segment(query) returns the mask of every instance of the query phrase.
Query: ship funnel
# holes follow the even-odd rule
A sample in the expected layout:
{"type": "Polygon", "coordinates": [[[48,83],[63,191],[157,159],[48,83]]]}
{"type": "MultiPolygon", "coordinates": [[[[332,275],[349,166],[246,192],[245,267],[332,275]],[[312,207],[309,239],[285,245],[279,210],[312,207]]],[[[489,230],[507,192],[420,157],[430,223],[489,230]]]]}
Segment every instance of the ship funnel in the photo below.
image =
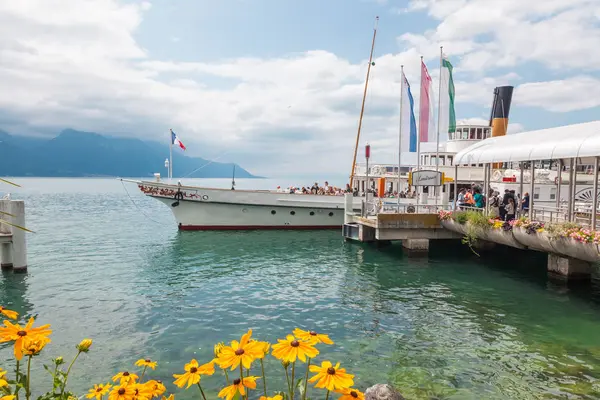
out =
{"type": "Polygon", "coordinates": [[[508,120],[514,86],[502,86],[494,88],[494,97],[491,110],[490,125],[492,128],[492,137],[503,136],[507,133],[508,120]]]}

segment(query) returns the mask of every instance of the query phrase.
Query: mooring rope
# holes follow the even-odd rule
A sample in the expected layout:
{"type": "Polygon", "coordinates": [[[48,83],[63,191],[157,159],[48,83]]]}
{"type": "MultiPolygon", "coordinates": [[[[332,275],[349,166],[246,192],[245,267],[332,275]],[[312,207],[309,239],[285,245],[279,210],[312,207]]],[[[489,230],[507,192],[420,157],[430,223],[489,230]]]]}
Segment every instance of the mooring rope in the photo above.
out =
{"type": "Polygon", "coordinates": [[[150,217],[133,199],[127,189],[122,179],[121,178],[121,182],[123,186],[123,187],[129,198],[136,208],[147,218],[153,222],[164,226],[164,223],[159,222],[150,217]]]}
{"type": "Polygon", "coordinates": [[[198,171],[209,165],[218,160],[228,153],[230,152],[228,151],[226,151],[217,157],[211,160],[207,163],[196,169],[181,178],[186,178],[198,171]]]}

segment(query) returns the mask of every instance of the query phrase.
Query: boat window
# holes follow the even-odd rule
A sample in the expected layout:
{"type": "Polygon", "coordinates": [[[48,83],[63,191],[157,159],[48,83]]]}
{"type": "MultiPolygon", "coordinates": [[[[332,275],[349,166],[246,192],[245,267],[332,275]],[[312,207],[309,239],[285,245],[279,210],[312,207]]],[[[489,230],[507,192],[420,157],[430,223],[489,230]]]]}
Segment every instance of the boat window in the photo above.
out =
{"type": "Polygon", "coordinates": [[[477,139],[483,139],[483,129],[481,128],[477,128],[477,139]]]}
{"type": "Polygon", "coordinates": [[[290,215],[295,215],[295,211],[290,211],[290,215]]]}
{"type": "Polygon", "coordinates": [[[540,189],[539,187],[535,187],[534,189],[534,193],[533,197],[534,201],[535,199],[539,199],[540,193],[540,189]]]}
{"type": "Polygon", "coordinates": [[[558,188],[550,188],[550,200],[554,200],[556,199],[557,189],[558,188]]]}
{"type": "Polygon", "coordinates": [[[491,137],[491,129],[489,128],[485,128],[485,138],[487,138],[491,137]]]}
{"type": "Polygon", "coordinates": [[[436,165],[436,156],[430,156],[430,164],[428,165],[436,165]]]}
{"type": "Polygon", "coordinates": [[[315,214],[314,211],[311,211],[310,214],[312,216],[315,214]]]}
{"type": "Polygon", "coordinates": [[[329,216],[331,217],[335,214],[333,212],[329,212],[329,216]]]}
{"type": "Polygon", "coordinates": [[[469,139],[473,139],[472,140],[476,139],[476,128],[470,128],[470,134],[469,139]]]}
{"type": "Polygon", "coordinates": [[[468,139],[468,128],[464,128],[462,132],[462,139],[468,139]]]}
{"type": "Polygon", "coordinates": [[[271,212],[272,215],[275,215],[276,213],[275,209],[274,211],[273,209],[271,212]]]}
{"type": "Polygon", "coordinates": [[[448,161],[448,165],[452,165],[453,157],[451,156],[449,156],[447,157],[448,161]]]}
{"type": "Polygon", "coordinates": [[[440,156],[440,165],[445,165],[445,156],[440,156]]]}

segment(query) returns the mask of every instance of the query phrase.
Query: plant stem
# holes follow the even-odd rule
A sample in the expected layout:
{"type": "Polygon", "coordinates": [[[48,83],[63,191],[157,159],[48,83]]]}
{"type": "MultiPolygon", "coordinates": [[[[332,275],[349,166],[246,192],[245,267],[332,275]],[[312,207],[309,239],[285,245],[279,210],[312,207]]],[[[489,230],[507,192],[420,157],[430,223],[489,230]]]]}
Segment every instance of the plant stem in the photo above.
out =
{"type": "Polygon", "coordinates": [[[267,389],[265,376],[265,372],[264,368],[263,359],[261,358],[260,360],[262,376],[263,380],[264,396],[267,397],[267,389]]]}
{"type": "Polygon", "coordinates": [[[328,400],[330,392],[328,389],[327,392],[325,400],[328,400]]]}
{"type": "Polygon", "coordinates": [[[56,388],[56,379],[58,368],[58,364],[55,363],[55,367],[53,377],[53,387],[52,394],[55,394],[56,388]]]}
{"type": "Polygon", "coordinates": [[[305,400],[306,398],[307,387],[308,379],[309,368],[310,366],[311,360],[312,359],[308,358],[306,370],[305,380],[304,385],[304,391],[303,395],[302,400],[305,400]]]}
{"type": "Polygon", "coordinates": [[[71,369],[77,359],[81,353],[81,351],[78,351],[77,355],[74,358],[70,364],[67,370],[64,381],[61,391],[60,396],[60,398],[62,398],[65,390],[70,372],[71,369]]]}
{"type": "MultiPolygon", "coordinates": [[[[243,366],[241,362],[240,363],[240,384],[243,385],[243,366]]],[[[246,397],[242,395],[242,398],[246,397]]]]}
{"type": "Polygon", "coordinates": [[[31,392],[30,391],[30,386],[31,368],[31,364],[32,356],[30,355],[28,360],[27,375],[27,379],[26,384],[27,382],[26,391],[26,399],[29,400],[31,392]]]}
{"type": "Polygon", "coordinates": [[[227,384],[229,387],[230,383],[228,375],[227,369],[223,369],[226,379],[227,384]]]}
{"type": "Polygon", "coordinates": [[[16,362],[16,380],[17,384],[15,390],[15,392],[16,400],[19,400],[19,380],[20,362],[18,359],[16,362]]]}
{"type": "Polygon", "coordinates": [[[145,366],[140,378],[139,382],[141,383],[143,380],[147,367],[147,365],[145,366]]]}
{"type": "MultiPolygon", "coordinates": [[[[288,393],[289,395],[291,390],[290,387],[290,383],[289,379],[288,368],[286,367],[284,367],[286,375],[286,377],[288,388],[288,393]]],[[[291,398],[291,395],[290,396],[291,398]]]]}
{"type": "Polygon", "coordinates": [[[206,398],[203,390],[201,386],[200,382],[198,382],[197,385],[198,386],[200,391],[203,398],[203,400],[206,400],[206,398]]]}
{"type": "Polygon", "coordinates": [[[291,383],[292,381],[291,394],[291,400],[294,400],[295,390],[295,366],[296,362],[295,360],[292,364],[291,383]]]}

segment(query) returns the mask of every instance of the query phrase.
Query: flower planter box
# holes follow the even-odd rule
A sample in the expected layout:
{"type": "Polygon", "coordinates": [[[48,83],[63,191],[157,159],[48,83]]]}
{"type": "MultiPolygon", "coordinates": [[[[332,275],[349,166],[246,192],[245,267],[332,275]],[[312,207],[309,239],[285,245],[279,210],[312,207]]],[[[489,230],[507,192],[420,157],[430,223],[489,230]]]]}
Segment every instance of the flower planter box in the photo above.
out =
{"type": "MultiPolygon", "coordinates": [[[[505,231],[502,229],[494,229],[491,227],[487,228],[475,228],[477,239],[488,241],[522,249],[526,248],[515,239],[511,231],[505,231]]],[[[470,223],[468,222],[464,225],[462,225],[453,220],[444,220],[440,223],[444,228],[466,235],[470,223]]]]}
{"type": "Polygon", "coordinates": [[[534,250],[543,251],[590,262],[600,262],[600,252],[597,244],[591,243],[583,243],[569,237],[563,237],[553,238],[546,232],[539,232],[528,234],[524,228],[518,227],[514,227],[513,232],[516,240],[529,248],[534,250]]]}

